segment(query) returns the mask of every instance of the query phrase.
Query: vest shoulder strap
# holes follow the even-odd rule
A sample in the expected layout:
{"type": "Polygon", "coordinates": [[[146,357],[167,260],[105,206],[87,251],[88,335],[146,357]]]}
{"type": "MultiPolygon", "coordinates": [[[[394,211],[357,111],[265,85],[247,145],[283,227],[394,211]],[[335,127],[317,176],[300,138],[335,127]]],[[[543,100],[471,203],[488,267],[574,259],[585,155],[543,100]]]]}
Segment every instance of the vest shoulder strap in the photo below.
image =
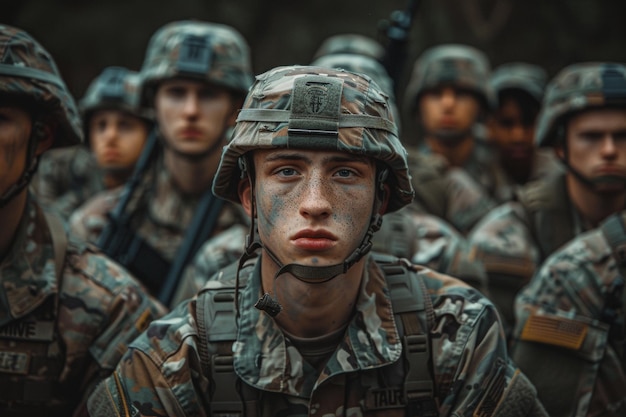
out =
{"type": "MultiPolygon", "coordinates": [[[[430,339],[427,333],[434,325],[434,312],[431,300],[422,277],[412,267],[408,261],[389,255],[373,253],[374,258],[385,274],[390,291],[393,308],[402,341],[406,368],[404,387],[404,394],[407,401],[408,416],[438,416],[438,408],[435,393],[434,374],[432,366],[430,339]]],[[[237,264],[233,264],[223,271],[222,284],[219,289],[204,288],[199,294],[197,300],[197,323],[199,338],[199,353],[204,374],[211,379],[213,388],[210,415],[255,416],[259,415],[257,390],[241,382],[234,371],[232,345],[237,336],[235,300],[237,264]]],[[[240,274],[251,274],[253,268],[247,265],[240,274]]]]}
{"type": "Polygon", "coordinates": [[[560,174],[551,176],[545,179],[532,182],[519,189],[516,194],[517,200],[523,205],[530,223],[530,230],[536,243],[541,250],[542,260],[558,248],[574,237],[574,222],[565,185],[564,176],[560,174]]]}

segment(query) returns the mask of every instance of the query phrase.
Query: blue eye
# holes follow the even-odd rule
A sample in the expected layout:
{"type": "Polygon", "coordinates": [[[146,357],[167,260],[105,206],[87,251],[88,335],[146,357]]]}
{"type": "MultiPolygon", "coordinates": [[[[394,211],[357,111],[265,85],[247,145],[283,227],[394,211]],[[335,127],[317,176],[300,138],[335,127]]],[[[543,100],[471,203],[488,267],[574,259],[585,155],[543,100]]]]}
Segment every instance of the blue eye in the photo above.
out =
{"type": "Polygon", "coordinates": [[[292,168],[283,168],[278,171],[278,173],[279,175],[284,176],[293,176],[297,174],[296,170],[292,168]]]}

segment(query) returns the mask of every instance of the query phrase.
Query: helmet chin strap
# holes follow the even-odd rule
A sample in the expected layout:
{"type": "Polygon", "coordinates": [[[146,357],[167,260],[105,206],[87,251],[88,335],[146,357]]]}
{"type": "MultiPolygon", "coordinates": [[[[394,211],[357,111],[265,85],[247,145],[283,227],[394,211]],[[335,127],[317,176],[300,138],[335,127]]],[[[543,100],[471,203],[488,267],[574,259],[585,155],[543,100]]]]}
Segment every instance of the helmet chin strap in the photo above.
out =
{"type": "MultiPolygon", "coordinates": [[[[280,276],[286,273],[290,274],[300,281],[310,284],[319,284],[327,282],[346,272],[372,249],[371,240],[375,232],[379,230],[382,223],[382,216],[379,211],[383,201],[384,183],[388,175],[388,169],[381,169],[378,174],[376,187],[377,191],[374,201],[372,215],[368,229],[360,245],[341,263],[333,265],[318,267],[293,263],[284,264],[268,246],[260,241],[255,224],[256,213],[252,204],[251,223],[251,233],[247,239],[246,251],[243,257],[249,258],[259,248],[263,248],[268,255],[279,267],[278,271],[274,274],[274,282],[280,276]]],[[[266,292],[255,304],[255,308],[265,311],[273,317],[277,315],[282,309],[281,305],[266,292]]],[[[250,174],[248,179],[252,180],[250,174]]]]}
{"type": "Polygon", "coordinates": [[[626,178],[614,175],[606,175],[595,178],[589,178],[585,176],[573,167],[571,165],[568,160],[568,151],[566,146],[563,150],[564,156],[560,160],[569,172],[582,184],[591,190],[595,192],[599,191],[599,186],[611,184],[614,185],[621,185],[622,189],[626,190],[626,178]]]}

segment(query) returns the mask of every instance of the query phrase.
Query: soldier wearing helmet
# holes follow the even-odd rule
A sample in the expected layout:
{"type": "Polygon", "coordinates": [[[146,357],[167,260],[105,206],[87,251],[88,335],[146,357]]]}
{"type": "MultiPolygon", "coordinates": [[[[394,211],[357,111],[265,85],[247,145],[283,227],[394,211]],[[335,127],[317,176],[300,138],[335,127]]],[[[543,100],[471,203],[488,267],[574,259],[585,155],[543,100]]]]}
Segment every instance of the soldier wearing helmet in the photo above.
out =
{"type": "MultiPolygon", "coordinates": [[[[102,174],[105,188],[110,190],[122,186],[130,177],[139,158],[153,126],[153,119],[150,111],[139,106],[139,74],[122,67],[107,67],[90,84],[80,104],[85,135],[89,147],[102,174]]],[[[103,210],[112,210],[114,201],[106,192],[102,195],[95,195],[75,210],[71,215],[68,223],[73,233],[86,241],[96,243],[104,225],[99,214],[103,210]]]]}
{"type": "Polygon", "coordinates": [[[544,69],[536,65],[522,62],[512,62],[500,66],[493,71],[490,78],[490,83],[498,98],[498,106],[489,117],[488,124],[491,139],[496,146],[502,176],[496,179],[496,198],[500,201],[507,201],[513,198],[515,188],[528,182],[537,180],[558,171],[560,167],[553,152],[547,149],[538,149],[534,141],[534,131],[536,122],[547,81],[547,75],[544,69]]]}
{"type": "Polygon", "coordinates": [[[156,146],[147,144],[145,153],[150,156],[138,171],[135,180],[129,181],[124,191],[116,190],[100,197],[113,201],[95,206],[89,216],[93,219],[99,216],[102,222],[91,222],[95,225],[105,224],[97,244],[132,271],[162,301],[168,303],[181,274],[169,275],[178,267],[175,261],[192,257],[198,242],[238,224],[247,224],[245,214],[238,208],[213,197],[210,187],[218,165],[222,147],[226,144],[237,113],[253,77],[248,46],[241,34],[230,26],[200,21],[175,21],[167,24],[156,31],[150,40],[140,73],[141,81],[140,97],[142,106],[153,109],[156,123],[156,146]],[[107,209],[112,206],[113,218],[107,222],[107,209]],[[132,247],[139,247],[135,255],[129,255],[132,247]]]}
{"type": "Polygon", "coordinates": [[[483,52],[471,46],[459,44],[444,44],[429,48],[417,58],[406,90],[404,108],[407,120],[411,122],[411,127],[418,130],[417,138],[407,138],[405,142],[418,145],[426,152],[443,156],[451,166],[463,168],[483,187],[489,196],[493,196],[495,189],[494,179],[497,175],[497,166],[494,162],[494,156],[483,130],[486,117],[493,108],[496,100],[488,81],[491,70],[489,60],[483,52]]]}
{"type": "Polygon", "coordinates": [[[77,108],[50,54],[25,31],[6,25],[0,25],[0,263],[2,270],[0,277],[0,388],[0,408],[3,416],[68,416],[85,405],[86,395],[97,382],[111,371],[128,343],[141,332],[149,321],[164,314],[165,310],[158,302],[146,296],[145,288],[122,268],[92,247],[84,244],[66,233],[61,219],[51,212],[45,212],[35,196],[29,193],[28,184],[36,170],[39,157],[50,148],[59,148],[81,144],[82,132],[77,108]]]}
{"type": "Polygon", "coordinates": [[[373,416],[446,415],[470,412],[485,416],[546,415],[527,379],[508,360],[501,328],[492,305],[481,294],[455,279],[393,257],[370,252],[371,240],[384,215],[409,205],[413,197],[406,152],[399,141],[387,98],[378,85],[365,75],[313,66],[277,67],[257,77],[240,112],[231,142],[225,147],[213,187],[215,194],[242,205],[252,220],[245,256],[213,277],[197,296],[180,305],[165,321],[155,322],[131,347],[115,371],[88,399],[91,416],[141,413],[145,415],[338,415],[373,416]]]}
{"type": "Polygon", "coordinates": [[[477,257],[482,260],[489,276],[490,295],[510,324],[513,324],[513,300],[518,290],[529,281],[539,264],[558,248],[579,234],[598,226],[608,216],[624,209],[626,201],[626,68],[623,64],[603,63],[578,63],[564,68],[548,84],[538,118],[535,136],[538,146],[551,147],[566,169],[526,185],[517,191],[515,201],[494,209],[474,228],[470,236],[470,244],[475,247],[477,257]]]}

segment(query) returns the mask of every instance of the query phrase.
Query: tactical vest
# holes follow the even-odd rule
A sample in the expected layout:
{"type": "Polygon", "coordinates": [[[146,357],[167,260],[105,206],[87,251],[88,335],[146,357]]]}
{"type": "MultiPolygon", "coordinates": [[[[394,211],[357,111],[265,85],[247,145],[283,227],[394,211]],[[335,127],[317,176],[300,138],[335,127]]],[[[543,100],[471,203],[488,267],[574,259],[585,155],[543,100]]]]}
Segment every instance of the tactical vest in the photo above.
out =
{"type": "MultiPolygon", "coordinates": [[[[63,349],[60,345],[57,325],[58,307],[58,295],[48,297],[37,309],[20,320],[12,322],[0,328],[0,408],[2,417],[21,416],[56,416],[69,415],[68,403],[58,400],[66,396],[59,392],[59,376],[64,366],[63,349]]],[[[46,214],[47,222],[51,232],[55,257],[55,270],[59,292],[62,285],[62,274],[67,246],[67,237],[61,222],[55,216],[46,214]]]]}
{"type": "MultiPolygon", "coordinates": [[[[434,310],[423,279],[403,261],[393,256],[372,254],[385,275],[390,292],[394,312],[403,347],[403,358],[394,364],[380,369],[381,377],[386,378],[388,373],[401,374],[404,381],[403,398],[408,416],[438,417],[436,390],[433,374],[429,334],[422,329],[431,329],[434,324],[434,310]]],[[[234,371],[232,346],[237,337],[235,302],[235,285],[214,289],[204,289],[198,294],[197,304],[198,350],[204,375],[209,379],[214,390],[211,396],[209,415],[215,417],[260,416],[259,391],[240,380],[234,371]]],[[[224,271],[225,282],[235,282],[237,267],[236,263],[224,271]]],[[[240,276],[243,283],[252,276],[253,264],[242,269],[240,276]]],[[[384,381],[393,380],[394,375],[384,381]]]]}
{"type": "Polygon", "coordinates": [[[557,175],[552,175],[543,180],[532,182],[517,191],[517,200],[523,205],[530,223],[530,231],[540,251],[542,260],[570,240],[576,236],[574,214],[570,199],[567,192],[564,172],[557,175]]]}

